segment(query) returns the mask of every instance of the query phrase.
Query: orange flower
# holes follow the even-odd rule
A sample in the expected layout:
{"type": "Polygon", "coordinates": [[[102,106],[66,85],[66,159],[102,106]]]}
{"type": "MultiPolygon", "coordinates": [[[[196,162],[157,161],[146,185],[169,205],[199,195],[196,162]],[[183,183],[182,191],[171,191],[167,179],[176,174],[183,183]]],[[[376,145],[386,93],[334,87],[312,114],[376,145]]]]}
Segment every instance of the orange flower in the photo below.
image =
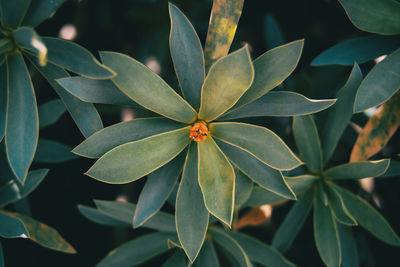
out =
{"type": "Polygon", "coordinates": [[[197,142],[200,142],[206,139],[207,137],[208,129],[206,125],[202,122],[199,122],[195,124],[194,125],[190,130],[190,132],[189,134],[190,138],[197,142]]]}

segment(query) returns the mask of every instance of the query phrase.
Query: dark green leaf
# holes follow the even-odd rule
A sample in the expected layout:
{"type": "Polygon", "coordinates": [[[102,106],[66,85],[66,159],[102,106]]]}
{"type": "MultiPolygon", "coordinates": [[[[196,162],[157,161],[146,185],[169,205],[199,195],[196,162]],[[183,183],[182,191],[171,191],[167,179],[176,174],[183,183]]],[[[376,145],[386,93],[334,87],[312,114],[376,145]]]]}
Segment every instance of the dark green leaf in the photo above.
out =
{"type": "Polygon", "coordinates": [[[40,36],[39,36],[33,28],[27,27],[19,27],[13,34],[13,35],[18,46],[29,51],[30,51],[38,56],[38,61],[39,65],[44,66],[47,64],[47,48],[44,43],[40,36]]]}
{"type": "Polygon", "coordinates": [[[18,218],[11,215],[2,211],[0,211],[0,236],[6,238],[16,238],[18,237],[23,238],[27,238],[29,237],[29,233],[23,222],[18,218]]]}
{"type": "Polygon", "coordinates": [[[16,28],[20,25],[27,11],[30,4],[31,0],[0,0],[0,6],[1,14],[0,18],[4,26],[7,26],[15,29],[16,28]]]}
{"type": "MultiPolygon", "coordinates": [[[[362,82],[357,92],[354,108],[354,112],[359,112],[382,103],[386,101],[398,91],[400,87],[400,48],[399,48],[378,64],[369,72],[362,82]]],[[[400,13],[400,7],[399,9],[399,15],[400,13]]]]}
{"type": "Polygon", "coordinates": [[[106,215],[100,211],[94,208],[82,205],[78,205],[79,212],[86,218],[89,220],[98,224],[109,226],[120,227],[131,227],[131,223],[129,223],[118,220],[106,215]]]}
{"type": "Polygon", "coordinates": [[[20,53],[15,53],[8,56],[7,62],[8,70],[8,89],[9,97],[8,101],[7,122],[5,137],[5,142],[8,159],[12,170],[20,182],[24,183],[27,173],[33,159],[35,153],[38,140],[38,113],[35,94],[28,70],[20,53]]]}
{"type": "Polygon", "coordinates": [[[209,267],[211,266],[216,267],[220,267],[220,266],[216,252],[213,244],[211,240],[207,239],[206,238],[195,263],[194,266],[199,267],[209,267]]]}
{"type": "Polygon", "coordinates": [[[354,162],[340,165],[329,169],[325,171],[325,175],[329,178],[334,180],[341,179],[357,179],[369,177],[376,177],[381,175],[385,173],[388,168],[390,163],[390,159],[384,159],[382,160],[374,161],[354,162]]]}
{"type": "Polygon", "coordinates": [[[22,25],[26,25],[28,26],[35,27],[40,24],[45,20],[52,17],[56,11],[66,0],[33,0],[29,7],[26,15],[23,20],[22,25]]]}
{"type": "Polygon", "coordinates": [[[184,163],[186,152],[185,150],[170,162],[149,175],[145,184],[139,196],[137,206],[133,220],[133,227],[135,228],[140,226],[160,210],[176,185],[184,163]]]}
{"type": "Polygon", "coordinates": [[[335,185],[335,189],[340,193],[345,205],[349,212],[357,221],[361,226],[367,230],[373,235],[382,241],[395,246],[400,246],[400,239],[393,230],[385,218],[365,200],[353,194],[349,191],[345,189],[335,185]]]}
{"type": "Polygon", "coordinates": [[[38,170],[30,171],[27,176],[26,180],[23,186],[18,184],[19,189],[20,193],[20,198],[24,198],[28,196],[29,194],[33,192],[42,181],[48,173],[50,169],[40,169],[38,170]]]}
{"type": "Polygon", "coordinates": [[[195,110],[182,98],[161,78],[141,63],[126,55],[113,52],[101,52],[100,54],[103,62],[114,70],[118,75],[112,79],[120,90],[136,102],[146,108],[152,111],[160,114],[171,119],[186,123],[191,123],[195,121],[197,114],[195,110]]]}
{"type": "Polygon", "coordinates": [[[278,23],[274,17],[270,14],[266,14],[264,21],[265,31],[265,35],[267,46],[270,49],[283,45],[285,43],[282,31],[278,23]]]}
{"type": "Polygon", "coordinates": [[[186,262],[186,257],[183,251],[179,249],[160,267],[187,267],[186,262]]]}
{"type": "Polygon", "coordinates": [[[374,35],[369,35],[369,36],[353,38],[341,42],[329,48],[316,57],[311,63],[312,66],[317,66],[334,64],[352,66],[356,61],[358,65],[377,58],[380,56],[390,54],[400,45],[396,38],[386,36],[374,35]]]}
{"type": "Polygon", "coordinates": [[[98,158],[104,155],[108,151],[118,146],[126,143],[136,141],[151,136],[178,129],[184,127],[184,124],[164,118],[142,118],[140,119],[136,119],[129,121],[116,124],[105,128],[95,133],[75,148],[72,152],[78,155],[90,158],[98,158]]]}
{"type": "Polygon", "coordinates": [[[16,201],[21,198],[20,195],[20,191],[17,182],[13,180],[10,180],[8,183],[0,187],[0,207],[2,207],[8,204],[16,201]]]}
{"type": "Polygon", "coordinates": [[[341,251],[342,261],[342,266],[345,267],[358,267],[359,263],[357,245],[352,232],[352,228],[339,223],[336,223],[339,235],[341,251]]]}
{"type": "Polygon", "coordinates": [[[135,266],[140,264],[156,256],[165,252],[169,249],[167,241],[173,235],[166,233],[153,233],[144,235],[127,242],[113,250],[109,252],[107,256],[100,261],[95,267],[126,267],[135,266]]]}
{"type": "Polygon", "coordinates": [[[78,158],[78,157],[71,152],[72,147],[55,141],[44,139],[39,139],[36,153],[34,159],[35,162],[46,163],[60,163],[72,160],[78,158]]]}
{"type": "Polygon", "coordinates": [[[249,198],[252,192],[253,187],[253,183],[249,177],[245,175],[245,174],[238,170],[237,170],[235,174],[235,207],[237,208],[243,205],[249,198]]]}
{"type": "Polygon", "coordinates": [[[272,247],[283,253],[289,249],[300,231],[304,223],[307,218],[312,206],[313,202],[313,190],[308,190],[305,194],[300,197],[298,201],[296,201],[276,232],[272,241],[272,247]]]}
{"type": "Polygon", "coordinates": [[[396,34],[400,34],[400,3],[394,0],[378,0],[380,1],[372,0],[339,0],[351,21],[355,26],[361,30],[373,33],[377,33],[385,35],[396,34]]]}
{"type": "Polygon", "coordinates": [[[55,99],[47,102],[43,104],[38,107],[39,119],[39,128],[43,128],[51,125],[56,123],[59,119],[65,112],[66,108],[63,102],[59,99],[55,99]]]}
{"type": "Polygon", "coordinates": [[[335,103],[334,99],[315,100],[309,99],[302,95],[294,92],[280,91],[272,91],[251,103],[230,111],[218,119],[221,120],[227,120],[250,117],[269,116],[276,116],[280,117],[305,115],[315,113],[330,107],[335,103]]]}
{"type": "Polygon", "coordinates": [[[180,129],[159,134],[140,140],[127,143],[119,146],[111,150],[105,154],[87,171],[86,175],[103,182],[114,184],[119,184],[128,183],[137,180],[161,167],[167,163],[180,153],[190,142],[189,131],[190,126],[180,129]]]}
{"type": "Polygon", "coordinates": [[[209,128],[212,135],[227,143],[238,147],[253,155],[265,164],[279,170],[290,170],[302,164],[302,163],[282,140],[276,134],[269,130],[269,129],[253,125],[241,123],[227,122],[221,122],[219,123],[212,123],[209,128]]]}
{"type": "Polygon", "coordinates": [[[199,39],[194,28],[186,16],[173,4],[169,3],[169,8],[171,23],[170,40],[169,38],[171,55],[179,82],[185,99],[191,104],[193,108],[197,109],[200,107],[201,95],[201,89],[205,75],[203,50],[199,39]]]}
{"type": "Polygon", "coordinates": [[[345,85],[340,89],[336,95],[338,101],[330,108],[328,116],[325,122],[324,130],[323,130],[321,135],[323,154],[324,163],[328,162],[338,143],[353,114],[353,109],[355,97],[358,88],[362,80],[362,74],[360,69],[356,63],[355,63],[351,73],[345,85]]]}
{"type": "Polygon", "coordinates": [[[328,198],[328,204],[332,211],[334,216],[339,223],[346,225],[353,226],[357,225],[357,222],[349,212],[346,207],[339,193],[331,186],[328,185],[324,187],[326,194],[328,198]]]}
{"type": "Polygon", "coordinates": [[[311,175],[307,174],[304,175],[302,175],[291,177],[285,177],[285,179],[289,186],[295,193],[297,195],[304,193],[313,184],[321,178],[318,176],[311,175]]]}
{"type": "Polygon", "coordinates": [[[400,176],[400,162],[392,159],[390,160],[390,164],[388,168],[384,174],[378,177],[382,178],[398,176],[400,176]]]}
{"type": "Polygon", "coordinates": [[[4,64],[0,66],[0,142],[2,141],[5,133],[6,126],[7,110],[8,99],[7,78],[7,66],[8,65],[4,64]]]}

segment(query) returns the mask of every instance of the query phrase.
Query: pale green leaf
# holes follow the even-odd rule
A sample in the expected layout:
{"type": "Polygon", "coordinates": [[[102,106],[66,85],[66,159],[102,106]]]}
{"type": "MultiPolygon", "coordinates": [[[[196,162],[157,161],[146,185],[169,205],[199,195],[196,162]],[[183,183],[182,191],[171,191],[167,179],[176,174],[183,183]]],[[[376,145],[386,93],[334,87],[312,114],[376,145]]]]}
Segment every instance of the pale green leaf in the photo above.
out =
{"type": "Polygon", "coordinates": [[[329,178],[334,180],[343,179],[357,179],[369,177],[376,177],[381,175],[385,173],[388,168],[390,163],[390,159],[381,159],[383,160],[372,161],[354,162],[348,163],[333,167],[325,171],[325,175],[329,178]]]}

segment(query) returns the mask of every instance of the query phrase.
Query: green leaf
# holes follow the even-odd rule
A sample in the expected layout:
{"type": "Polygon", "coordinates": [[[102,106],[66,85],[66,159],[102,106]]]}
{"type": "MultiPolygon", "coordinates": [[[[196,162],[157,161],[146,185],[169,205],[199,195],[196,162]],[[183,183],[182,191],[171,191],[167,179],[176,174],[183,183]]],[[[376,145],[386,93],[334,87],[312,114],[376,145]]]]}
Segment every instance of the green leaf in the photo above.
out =
{"type": "Polygon", "coordinates": [[[221,149],[234,164],[238,168],[247,176],[260,186],[265,189],[289,199],[295,199],[296,197],[285,181],[280,171],[274,169],[268,166],[259,160],[251,154],[237,147],[221,141],[216,140],[217,144],[221,149]]]}
{"type": "Polygon", "coordinates": [[[356,61],[358,65],[377,58],[380,56],[389,54],[399,47],[400,42],[395,38],[386,36],[374,35],[368,35],[370,36],[359,37],[346,40],[339,43],[331,47],[320,54],[311,62],[311,66],[319,66],[335,64],[341,65],[352,66],[356,61]]]}
{"type": "Polygon", "coordinates": [[[268,51],[253,61],[255,72],[254,81],[250,88],[246,92],[236,104],[233,108],[233,110],[250,103],[261,97],[283,82],[293,71],[296,67],[300,58],[305,40],[298,40],[275,48],[268,51]]]}
{"type": "Polygon", "coordinates": [[[136,141],[126,143],[115,148],[106,153],[87,171],[86,175],[103,182],[114,184],[120,184],[132,182],[156,170],[166,164],[176,156],[190,143],[189,132],[190,126],[180,129],[167,132],[152,136],[136,141]]]}
{"type": "Polygon", "coordinates": [[[320,179],[320,177],[318,176],[306,174],[305,175],[301,175],[292,177],[285,177],[285,179],[289,186],[295,193],[297,195],[304,193],[307,189],[311,187],[314,183],[320,179]]]}
{"type": "Polygon", "coordinates": [[[187,267],[186,262],[186,257],[182,250],[178,250],[160,267],[187,267]]]}
{"type": "Polygon", "coordinates": [[[335,103],[335,99],[329,99],[317,100],[309,99],[302,95],[294,92],[282,91],[273,91],[263,96],[251,103],[228,112],[218,120],[227,120],[250,117],[271,116],[276,116],[280,117],[305,115],[315,113],[328,108],[335,103]]]}
{"type": "Polygon", "coordinates": [[[398,34],[400,33],[400,4],[394,0],[378,0],[380,1],[372,0],[339,0],[339,1],[345,10],[349,18],[354,25],[361,30],[373,33],[377,33],[385,35],[398,34]],[[360,8],[361,5],[364,8],[360,8]]]}
{"type": "Polygon", "coordinates": [[[210,239],[206,239],[199,254],[195,263],[194,266],[199,267],[209,267],[211,266],[216,267],[220,267],[216,251],[212,242],[210,239]]]}
{"type": "Polygon", "coordinates": [[[29,238],[33,241],[44,247],[54,250],[66,253],[72,253],[72,254],[76,253],[75,249],[66,241],[63,238],[56,230],[42,223],[24,215],[16,213],[11,213],[23,222],[25,226],[29,233],[29,238]]]}
{"type": "Polygon", "coordinates": [[[254,71],[249,52],[247,47],[244,47],[215,62],[211,67],[204,82],[201,92],[201,103],[199,113],[199,119],[207,121],[215,120],[234,105],[246,91],[250,86],[253,81],[254,75],[254,71]]]}
{"type": "Polygon", "coordinates": [[[374,66],[364,79],[361,84],[357,92],[354,107],[354,112],[359,112],[382,103],[386,101],[398,91],[400,87],[400,78],[399,74],[400,70],[400,48],[399,48],[378,64],[374,66]]]}
{"type": "Polygon", "coordinates": [[[7,0],[0,0],[0,6],[1,14],[0,18],[3,25],[6,26],[10,27],[14,29],[18,27],[21,23],[27,11],[30,4],[31,0],[15,0],[11,1],[7,0]]]}
{"type": "Polygon", "coordinates": [[[344,224],[336,223],[339,235],[342,259],[342,266],[345,267],[357,267],[359,266],[359,262],[357,246],[356,242],[353,236],[352,229],[351,227],[343,225],[344,224]]]}
{"type": "Polygon", "coordinates": [[[400,239],[393,230],[390,225],[384,217],[366,201],[358,196],[345,189],[335,185],[335,189],[340,193],[346,207],[351,215],[356,219],[359,224],[377,238],[386,243],[396,246],[400,246],[400,239]]]}
{"type": "Polygon", "coordinates": [[[272,49],[282,45],[285,43],[283,34],[281,29],[278,23],[274,17],[274,16],[270,14],[266,14],[264,21],[265,31],[265,37],[268,49],[272,49]]]}
{"type": "Polygon", "coordinates": [[[290,248],[301,229],[305,222],[311,209],[313,202],[313,190],[308,190],[305,194],[300,197],[298,201],[296,201],[286,216],[284,220],[280,225],[274,236],[271,244],[274,248],[283,253],[287,251],[290,248]]]}
{"type": "Polygon", "coordinates": [[[310,171],[314,173],[322,170],[323,164],[321,145],[319,137],[317,128],[315,123],[313,117],[309,116],[297,116],[293,118],[293,133],[297,147],[301,157],[304,161],[307,167],[310,171]]]}
{"type": "Polygon", "coordinates": [[[167,233],[161,233],[157,232],[155,233],[147,234],[139,237],[127,242],[120,246],[109,252],[106,257],[101,260],[95,267],[126,267],[135,266],[145,262],[150,259],[156,256],[165,252],[169,250],[167,242],[169,240],[167,239],[174,235],[167,233]]]}
{"type": "Polygon", "coordinates": [[[39,128],[42,128],[55,124],[59,119],[65,112],[66,108],[63,102],[59,99],[55,99],[47,102],[43,104],[38,107],[39,119],[39,128]]]}
{"type": "Polygon", "coordinates": [[[98,158],[104,155],[108,151],[122,144],[139,140],[155,135],[170,131],[176,130],[185,126],[186,125],[164,118],[141,118],[119,123],[105,128],[93,134],[74,149],[73,152],[78,155],[90,158],[98,158]]]}
{"type": "Polygon", "coordinates": [[[296,266],[283,257],[277,250],[272,247],[266,245],[262,242],[248,235],[243,234],[238,232],[229,232],[228,234],[236,240],[246,253],[251,261],[255,262],[264,266],[287,267],[292,267],[296,266]]]}
{"type": "Polygon", "coordinates": [[[175,214],[176,228],[179,240],[186,254],[191,262],[193,263],[197,256],[204,242],[208,226],[209,218],[209,214],[205,206],[202,193],[199,186],[198,157],[198,147],[194,142],[189,149],[186,159],[182,177],[178,191],[176,201],[175,214]]]}
{"type": "Polygon", "coordinates": [[[181,154],[165,165],[149,175],[145,184],[139,196],[133,220],[133,227],[135,228],[140,226],[160,210],[176,185],[184,164],[186,152],[184,150],[181,154]]]}
{"type": "Polygon", "coordinates": [[[328,196],[325,190],[324,183],[324,181],[322,180],[320,180],[317,185],[317,189],[318,193],[317,194],[321,201],[323,202],[324,206],[328,206],[328,196]]]}
{"type": "Polygon", "coordinates": [[[390,164],[388,168],[384,174],[378,177],[381,178],[392,177],[396,176],[400,176],[400,162],[392,159],[390,160],[390,164]]]}
{"type": "Polygon", "coordinates": [[[248,267],[253,266],[252,265],[249,258],[244,250],[238,242],[233,238],[225,231],[215,227],[213,227],[209,230],[212,235],[213,239],[217,244],[223,248],[238,262],[240,266],[246,266],[248,267]]]}
{"type": "Polygon", "coordinates": [[[16,201],[21,198],[20,195],[20,191],[17,182],[13,180],[10,180],[8,183],[0,187],[0,207],[3,207],[8,204],[16,201]]]}
{"type": "Polygon", "coordinates": [[[5,133],[6,125],[7,112],[8,98],[7,77],[8,76],[7,71],[7,66],[8,65],[4,64],[0,66],[0,142],[2,141],[5,133]]]}
{"type": "Polygon", "coordinates": [[[46,46],[41,38],[36,32],[33,28],[27,27],[19,27],[13,34],[14,38],[18,46],[29,51],[38,56],[39,65],[44,67],[47,63],[47,53],[48,51],[46,46]]]}
{"type": "Polygon", "coordinates": [[[321,135],[323,154],[323,158],[326,164],[329,160],[337,145],[344,131],[348,125],[353,114],[353,109],[355,97],[358,88],[362,80],[362,74],[360,69],[356,63],[355,63],[352,70],[350,75],[345,85],[340,89],[336,95],[338,101],[330,108],[327,119],[326,118],[324,129],[321,135]]]}
{"type": "Polygon", "coordinates": [[[198,143],[198,179],[202,194],[203,194],[205,205],[208,211],[224,223],[229,226],[231,225],[234,206],[234,197],[235,175],[233,168],[229,162],[228,158],[224,154],[217,145],[213,139],[209,136],[207,139],[198,143]]]}
{"type": "Polygon", "coordinates": [[[106,215],[100,211],[94,208],[87,206],[82,205],[78,205],[78,209],[79,211],[84,217],[93,222],[101,225],[119,227],[131,227],[131,223],[129,223],[118,220],[106,215]]]}
{"type": "Polygon", "coordinates": [[[8,56],[7,62],[8,70],[8,92],[9,96],[8,100],[7,123],[5,137],[5,141],[7,156],[12,170],[20,182],[24,183],[27,173],[33,159],[35,153],[38,140],[38,113],[35,94],[29,73],[22,57],[18,52],[8,56]]]}
{"type": "Polygon", "coordinates": [[[121,91],[113,82],[112,80],[100,80],[85,78],[86,77],[74,76],[76,77],[71,77],[59,79],[57,81],[63,88],[76,97],[85,102],[91,103],[110,104],[127,105],[142,109],[143,107],[137,104],[123,93],[121,91]]]}
{"type": "Polygon", "coordinates": [[[35,162],[44,163],[61,163],[72,160],[78,158],[77,156],[70,152],[73,148],[69,146],[52,140],[43,139],[39,139],[36,153],[34,159],[35,162]]]}
{"type": "Polygon", "coordinates": [[[47,19],[51,18],[59,7],[67,0],[34,0],[30,5],[26,14],[26,15],[23,20],[22,25],[26,25],[28,26],[35,27],[37,26],[47,19]]]}
{"type": "Polygon", "coordinates": [[[171,24],[170,38],[169,40],[171,55],[179,82],[185,99],[191,104],[193,108],[197,109],[200,107],[201,95],[201,88],[205,77],[204,58],[203,50],[200,41],[194,28],[186,16],[173,4],[169,3],[169,9],[171,24]]]}
{"type": "Polygon", "coordinates": [[[314,236],[316,244],[317,249],[324,263],[329,267],[339,267],[341,262],[341,251],[339,238],[335,220],[331,211],[329,207],[325,206],[323,202],[319,199],[321,198],[315,194],[314,197],[314,236]]]}
{"type": "Polygon", "coordinates": [[[235,199],[234,204],[235,202],[235,207],[237,208],[243,205],[249,198],[252,192],[253,187],[253,183],[245,174],[238,170],[237,170],[235,174],[235,199]]]}
{"type": "Polygon", "coordinates": [[[19,188],[20,193],[20,197],[21,199],[26,197],[36,189],[37,187],[43,180],[48,173],[50,169],[37,169],[39,170],[30,171],[27,176],[26,180],[23,186],[19,184],[17,184],[19,188]]]}
{"type": "Polygon", "coordinates": [[[332,211],[334,216],[339,223],[346,225],[353,226],[357,225],[357,222],[349,212],[346,207],[339,193],[331,186],[328,185],[324,187],[326,194],[328,198],[328,204],[332,211]]]}
{"type": "Polygon", "coordinates": [[[100,117],[96,109],[93,104],[86,103],[73,96],[62,88],[55,80],[64,77],[68,77],[69,75],[65,70],[52,64],[48,64],[44,67],[39,66],[33,56],[26,55],[31,62],[42,75],[47,79],[51,86],[52,86],[63,102],[79,129],[86,138],[91,135],[95,132],[103,128],[103,125],[100,117]]]}
{"type": "Polygon", "coordinates": [[[42,37],[43,40],[48,50],[48,61],[51,63],[88,78],[99,79],[108,79],[114,77],[116,74],[108,67],[101,64],[88,50],[77,44],[73,42],[57,38],[47,37],[42,37]]]}
{"type": "Polygon", "coordinates": [[[29,233],[23,222],[18,218],[11,215],[2,211],[0,211],[0,236],[4,238],[27,238],[29,237],[29,233]]]}
{"type": "Polygon", "coordinates": [[[334,180],[343,179],[357,179],[369,177],[374,177],[379,176],[385,173],[388,168],[390,163],[390,159],[383,159],[381,160],[373,161],[355,162],[344,164],[337,166],[331,168],[325,171],[325,175],[329,178],[334,180]]]}
{"type": "Polygon", "coordinates": [[[141,63],[123,54],[112,52],[101,52],[100,55],[104,64],[110,67],[118,74],[113,80],[120,90],[136,102],[146,108],[152,111],[174,120],[186,123],[192,123],[196,118],[197,114],[195,110],[182,98],[161,78],[141,63]]]}
{"type": "Polygon", "coordinates": [[[225,142],[240,148],[251,154],[264,163],[273,168],[281,170],[290,170],[302,164],[302,163],[289,148],[276,134],[269,130],[269,129],[253,125],[241,123],[227,122],[222,122],[218,123],[211,123],[209,129],[212,135],[225,142]]]}

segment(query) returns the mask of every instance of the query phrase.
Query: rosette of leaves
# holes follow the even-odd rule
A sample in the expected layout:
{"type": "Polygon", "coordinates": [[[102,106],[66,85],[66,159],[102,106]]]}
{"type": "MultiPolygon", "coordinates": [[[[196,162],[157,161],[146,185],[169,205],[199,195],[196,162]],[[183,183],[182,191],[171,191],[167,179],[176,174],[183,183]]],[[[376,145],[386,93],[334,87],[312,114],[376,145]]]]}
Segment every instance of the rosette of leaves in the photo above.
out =
{"type": "MultiPolygon", "coordinates": [[[[165,267],[183,267],[192,264],[187,258],[177,236],[174,216],[158,210],[150,219],[143,224],[143,227],[154,231],[140,236],[124,243],[111,251],[96,265],[97,267],[120,266],[135,266],[140,265],[152,259],[164,254],[166,259],[164,263],[159,265],[165,267]]],[[[262,266],[291,267],[296,266],[286,259],[275,249],[248,235],[242,233],[229,231],[215,225],[209,227],[206,238],[197,258],[193,263],[194,266],[202,267],[215,266],[224,266],[227,262],[220,262],[217,254],[220,253],[234,266],[252,266],[252,264],[258,264],[262,266]]],[[[128,229],[133,227],[133,219],[138,206],[132,203],[126,202],[94,200],[96,208],[82,205],[78,205],[79,210],[83,216],[95,223],[106,226],[123,227],[128,229]]],[[[243,203],[249,195],[249,190],[242,190],[241,193],[236,193],[235,196],[237,203],[243,203]]],[[[245,180],[249,180],[243,176],[238,176],[245,180]]]]}
{"type": "MultiPolygon", "coordinates": [[[[298,176],[291,176],[290,171],[286,179],[298,196],[298,201],[294,204],[273,238],[272,245],[282,253],[289,249],[313,207],[313,216],[314,236],[317,249],[322,260],[328,266],[358,266],[359,262],[356,243],[351,228],[359,225],[383,242],[396,246],[400,246],[400,239],[382,215],[368,202],[337,183],[352,179],[359,179],[369,177],[379,177],[387,171],[390,163],[389,159],[369,161],[354,162],[326,168],[328,162],[353,114],[353,106],[357,90],[363,78],[359,66],[355,64],[349,78],[346,83],[338,92],[336,96],[338,100],[334,106],[329,109],[323,129],[320,137],[312,115],[293,117],[293,131],[297,148],[300,154],[300,158],[304,160],[307,170],[300,172],[298,176]]],[[[246,205],[251,206],[278,202],[285,199],[258,191],[253,190],[253,194],[246,205]]]]}
{"type": "Polygon", "coordinates": [[[295,195],[282,177],[281,170],[290,170],[302,164],[282,140],[269,129],[250,124],[228,121],[233,119],[260,116],[289,116],[317,112],[333,104],[335,100],[311,100],[292,92],[269,92],[287,78],[297,65],[303,46],[303,40],[296,41],[269,51],[252,62],[247,46],[213,62],[206,76],[203,50],[195,30],[183,13],[171,3],[169,7],[171,18],[170,49],[181,90],[182,97],[157,75],[139,62],[123,54],[112,52],[100,52],[102,62],[118,74],[110,81],[91,80],[80,76],[57,80],[65,89],[85,101],[115,104],[117,100],[127,99],[163,117],[137,119],[113,125],[95,133],[74,149],[73,153],[90,158],[99,158],[86,174],[100,181],[113,184],[128,183],[150,175],[139,198],[133,221],[134,227],[139,227],[151,218],[164,204],[182,174],[176,199],[176,227],[180,243],[191,261],[195,260],[205,239],[210,213],[227,226],[231,225],[234,208],[235,178],[234,167],[246,173],[252,182],[285,198],[295,199],[295,195]]]}
{"type": "MultiPolygon", "coordinates": [[[[32,193],[48,173],[49,169],[40,169],[29,172],[23,186],[19,180],[15,178],[11,169],[9,168],[5,152],[1,148],[0,153],[0,236],[3,238],[28,238],[44,247],[66,253],[76,253],[75,249],[66,241],[64,240],[56,230],[32,218],[30,214],[28,199],[29,194],[32,193]]],[[[0,266],[4,266],[4,260],[0,242],[0,266]]]]}
{"type": "Polygon", "coordinates": [[[7,157],[11,169],[16,178],[23,184],[27,176],[29,167],[34,157],[38,141],[39,120],[35,92],[26,63],[26,59],[48,80],[60,98],[84,136],[88,136],[98,130],[102,129],[102,123],[99,115],[93,104],[83,102],[66,91],[56,83],[55,79],[69,76],[68,71],[95,79],[108,79],[115,75],[113,71],[98,62],[91,53],[82,47],[72,42],[56,38],[46,37],[41,37],[35,32],[34,28],[53,15],[57,9],[66,0],[38,0],[32,1],[28,0],[8,1],[0,1],[1,18],[0,23],[0,141],[4,139],[7,157]]]}

